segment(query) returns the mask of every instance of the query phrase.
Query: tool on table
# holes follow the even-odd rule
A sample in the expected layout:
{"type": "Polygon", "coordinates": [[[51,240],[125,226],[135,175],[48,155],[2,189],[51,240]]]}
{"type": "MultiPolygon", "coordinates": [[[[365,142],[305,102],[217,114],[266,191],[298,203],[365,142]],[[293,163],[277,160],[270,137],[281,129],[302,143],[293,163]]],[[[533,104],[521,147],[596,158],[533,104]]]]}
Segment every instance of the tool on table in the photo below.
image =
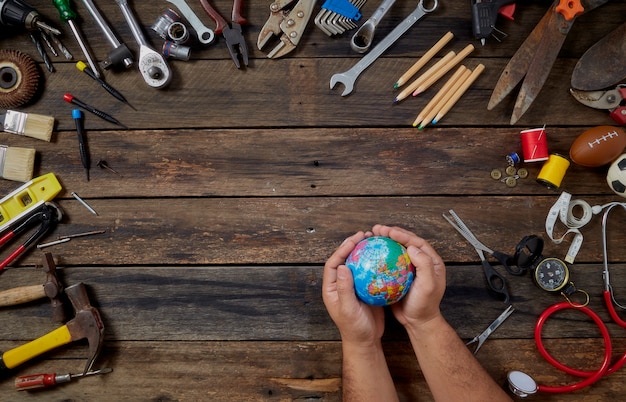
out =
{"type": "Polygon", "coordinates": [[[579,60],[576,65],[572,74],[571,85],[574,89],[586,91],[591,91],[610,87],[626,79],[626,23],[624,23],[588,49],[579,60]]]}
{"type": "Polygon", "coordinates": [[[489,336],[508,318],[515,310],[512,305],[510,305],[480,334],[465,344],[468,346],[474,343],[477,343],[476,347],[473,352],[474,355],[476,355],[478,351],[489,336]]]}
{"type": "Polygon", "coordinates": [[[247,22],[245,18],[241,14],[242,0],[234,0],[231,17],[232,27],[226,21],[210,4],[208,0],[200,0],[201,6],[205,11],[216,23],[216,27],[213,31],[217,34],[221,33],[225,40],[230,55],[237,68],[240,68],[240,63],[238,57],[240,55],[245,66],[248,66],[248,52],[244,37],[243,37],[241,25],[247,22]]]}
{"type": "Polygon", "coordinates": [[[19,107],[33,100],[38,90],[41,77],[35,61],[27,54],[17,50],[0,49],[0,108],[6,109],[19,107]]]}
{"type": "Polygon", "coordinates": [[[320,10],[314,20],[315,24],[328,36],[343,34],[344,32],[358,27],[355,21],[360,20],[362,16],[360,10],[367,0],[326,0],[323,4],[320,10]]]}
{"type": "Polygon", "coordinates": [[[190,24],[196,33],[199,43],[207,45],[213,42],[215,38],[215,32],[211,29],[205,26],[196,14],[190,7],[185,0],[166,0],[175,5],[183,15],[190,24]]]}
{"type": "MultiPolygon", "coordinates": [[[[119,41],[107,22],[93,2],[92,0],[82,0],[84,5],[102,31],[113,48],[108,54],[107,59],[102,62],[103,67],[108,70],[113,67],[119,67],[128,68],[133,65],[134,62],[132,54],[126,45],[119,41]]],[[[96,77],[100,77],[95,70],[93,70],[96,77]]]]}
{"type": "Polygon", "coordinates": [[[20,0],[0,0],[0,23],[7,26],[14,27],[23,27],[29,30],[33,30],[40,29],[55,35],[61,35],[60,31],[41,19],[41,17],[35,8],[20,0]]]}
{"type": "Polygon", "coordinates": [[[3,132],[25,136],[50,142],[55,120],[53,116],[49,116],[31,113],[22,112],[11,110],[7,110],[5,114],[0,114],[0,128],[3,132]]]}
{"type": "Polygon", "coordinates": [[[42,58],[47,69],[51,72],[55,72],[54,66],[53,66],[49,56],[45,51],[43,45],[39,39],[39,38],[33,31],[29,31],[28,33],[31,40],[35,46],[38,52],[42,58]]]}
{"type": "Polygon", "coordinates": [[[0,248],[10,241],[28,230],[33,226],[38,225],[35,231],[19,246],[12,252],[4,260],[0,262],[0,271],[4,270],[7,266],[11,263],[54,228],[62,218],[63,214],[61,209],[55,204],[50,202],[46,202],[40,207],[34,210],[13,228],[9,228],[7,232],[0,237],[0,248]]]}
{"type": "Polygon", "coordinates": [[[333,89],[337,83],[343,84],[345,88],[341,96],[346,96],[352,92],[356,81],[360,74],[366,69],[396,41],[400,37],[421,18],[434,11],[438,8],[438,0],[433,0],[433,5],[429,8],[424,8],[424,0],[419,0],[417,7],[395,28],[379,43],[355,65],[350,69],[342,73],[338,73],[333,75],[330,80],[330,89],[333,89]]]}
{"type": "Polygon", "coordinates": [[[141,31],[141,27],[129,6],[127,0],[116,0],[133,34],[133,35],[139,46],[138,68],[145,81],[149,86],[159,89],[165,87],[171,80],[172,74],[166,61],[160,53],[151,48],[146,38],[141,31]]]}
{"type": "Polygon", "coordinates": [[[68,24],[74,36],[90,66],[96,76],[100,77],[100,74],[96,64],[78,27],[76,24],[77,15],[71,7],[70,2],[72,0],[53,0],[53,3],[59,12],[61,20],[68,24]]]}
{"type": "Polygon", "coordinates": [[[126,99],[121,93],[101,78],[97,77],[89,67],[82,61],[78,61],[76,64],[77,69],[85,73],[90,77],[98,83],[109,93],[117,99],[126,104],[133,109],[136,110],[126,99]]]}
{"type": "MultiPolygon", "coordinates": [[[[512,258],[511,256],[490,249],[480,242],[453,210],[449,210],[450,218],[444,212],[443,216],[475,249],[480,258],[488,286],[495,296],[499,299],[503,299],[503,303],[509,303],[510,297],[507,288],[505,278],[499,272],[494,269],[485,257],[484,252],[489,253],[501,262],[510,273],[517,272],[512,270],[508,265],[512,258]]],[[[520,275],[523,273],[515,273],[520,275]]]]}
{"type": "Polygon", "coordinates": [[[37,177],[24,184],[4,197],[0,201],[0,235],[10,228],[16,225],[26,217],[31,215],[37,211],[43,204],[50,201],[63,189],[53,173],[49,173],[44,175],[37,177]]]}
{"type": "Polygon", "coordinates": [[[72,117],[75,122],[78,140],[79,148],[79,152],[82,164],[85,170],[87,179],[89,182],[90,176],[89,178],[90,160],[89,153],[86,141],[86,138],[84,130],[84,124],[83,113],[78,109],[72,109],[72,117]]]}
{"type": "Polygon", "coordinates": [[[0,356],[0,378],[9,375],[11,370],[29,360],[53,349],[81,339],[87,339],[89,354],[82,374],[85,375],[92,367],[102,347],[104,339],[104,324],[97,309],[91,305],[85,285],[81,282],[65,288],[65,293],[70,300],[75,311],[75,317],[66,324],[35,340],[5,352],[0,356]]]}
{"type": "Polygon", "coordinates": [[[395,0],[383,0],[381,4],[366,22],[364,22],[351,38],[351,48],[358,53],[364,53],[368,51],[373,41],[375,30],[378,24],[395,2],[395,0]]]}
{"type": "Polygon", "coordinates": [[[519,82],[523,80],[511,118],[510,124],[515,124],[529,108],[540,91],[548,76],[569,31],[578,15],[592,10],[606,3],[608,0],[556,0],[544,16],[505,67],[494,89],[487,108],[491,110],[516,88],[519,82]],[[585,5],[583,10],[581,1],[585,5]]]}
{"type": "Polygon", "coordinates": [[[294,4],[294,0],[276,0],[269,6],[270,10],[270,15],[268,19],[261,29],[257,41],[257,48],[262,51],[265,46],[274,36],[278,37],[279,42],[267,55],[268,58],[278,58],[287,54],[295,49],[302,37],[304,31],[312,14],[315,3],[315,0],[299,0],[294,4]]]}
{"type": "Polygon", "coordinates": [[[70,373],[66,374],[46,373],[29,375],[17,377],[15,381],[15,387],[20,391],[47,388],[60,384],[69,382],[74,379],[89,376],[112,373],[113,369],[108,368],[101,369],[78,374],[72,374],[70,373]]]}
{"type": "Polygon", "coordinates": [[[480,40],[481,44],[484,46],[488,37],[491,36],[500,42],[500,38],[493,34],[494,31],[503,36],[507,35],[505,33],[497,29],[495,25],[498,13],[510,19],[511,19],[515,8],[515,0],[473,0],[471,3],[472,27],[475,38],[480,40]]]}
{"type": "Polygon", "coordinates": [[[129,128],[123,124],[113,117],[108,114],[97,109],[79,100],[71,94],[65,93],[63,98],[66,102],[75,104],[97,116],[109,122],[120,126],[124,128],[129,128]]]}
{"type": "Polygon", "coordinates": [[[110,171],[114,173],[119,175],[119,172],[118,172],[109,166],[108,162],[105,160],[99,160],[96,165],[102,169],[105,169],[110,171]]]}
{"type": "Polygon", "coordinates": [[[34,167],[36,151],[34,148],[15,147],[11,147],[4,145],[0,145],[0,177],[9,180],[24,182],[26,182],[32,179],[34,167]]]}
{"type": "Polygon", "coordinates": [[[576,100],[585,105],[592,108],[608,110],[610,113],[610,117],[619,124],[626,125],[626,84],[621,84],[610,90],[592,91],[581,91],[570,88],[570,92],[576,100]]]}
{"type": "Polygon", "coordinates": [[[81,198],[77,193],[73,192],[71,192],[71,195],[78,201],[87,209],[93,214],[96,215],[98,215],[97,211],[96,211],[81,198]]]}
{"type": "Polygon", "coordinates": [[[4,307],[31,302],[43,298],[49,298],[51,302],[52,317],[55,322],[62,323],[66,321],[66,316],[62,298],[60,297],[63,291],[63,286],[56,273],[56,265],[51,253],[45,253],[43,259],[43,265],[46,275],[46,281],[42,284],[18,287],[6,290],[0,292],[0,306],[4,307]]]}

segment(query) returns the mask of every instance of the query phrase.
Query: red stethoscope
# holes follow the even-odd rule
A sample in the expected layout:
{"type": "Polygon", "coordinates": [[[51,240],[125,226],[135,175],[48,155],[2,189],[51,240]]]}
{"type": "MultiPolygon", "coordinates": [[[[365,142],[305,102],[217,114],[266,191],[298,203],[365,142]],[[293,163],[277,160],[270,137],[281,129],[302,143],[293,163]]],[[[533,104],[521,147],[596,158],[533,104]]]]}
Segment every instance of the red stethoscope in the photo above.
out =
{"type": "MultiPolygon", "coordinates": [[[[612,346],[610,335],[607,327],[601,319],[594,311],[587,307],[566,302],[561,302],[546,309],[539,317],[535,326],[534,336],[537,347],[541,355],[554,367],[576,377],[583,378],[580,382],[571,385],[553,386],[539,385],[528,375],[520,371],[512,371],[507,374],[510,389],[515,395],[524,398],[537,392],[554,393],[562,393],[576,391],[594,383],[604,376],[613,373],[622,367],[626,362],[626,352],[611,366],[612,346]],[[604,357],[600,368],[595,371],[588,371],[578,370],[565,365],[554,358],[544,347],[541,334],[544,324],[551,315],[565,309],[571,309],[582,312],[590,317],[600,329],[605,345],[604,357]]],[[[615,203],[594,207],[594,213],[598,213],[606,208],[602,221],[603,253],[603,260],[604,268],[603,272],[604,286],[603,296],[608,310],[612,319],[621,327],[626,328],[626,322],[618,316],[615,305],[626,311],[626,307],[621,305],[615,300],[609,276],[606,229],[609,212],[616,206],[622,206],[626,211],[626,203],[615,203]]]]}

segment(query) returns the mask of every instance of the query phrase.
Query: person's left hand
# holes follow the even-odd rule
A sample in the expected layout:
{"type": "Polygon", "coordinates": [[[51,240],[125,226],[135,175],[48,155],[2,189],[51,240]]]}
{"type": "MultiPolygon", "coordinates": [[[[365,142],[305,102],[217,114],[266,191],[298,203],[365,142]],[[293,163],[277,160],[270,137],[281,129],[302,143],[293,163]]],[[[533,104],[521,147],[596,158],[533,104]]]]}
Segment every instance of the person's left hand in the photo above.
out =
{"type": "Polygon", "coordinates": [[[345,265],[345,261],[358,242],[373,235],[371,232],[358,232],[345,240],[337,249],[326,262],[324,270],[322,293],[324,303],[331,317],[339,329],[343,343],[347,342],[357,345],[371,345],[380,341],[384,331],[384,308],[369,305],[359,300],[356,295],[354,287],[354,282],[351,270],[345,265]]]}

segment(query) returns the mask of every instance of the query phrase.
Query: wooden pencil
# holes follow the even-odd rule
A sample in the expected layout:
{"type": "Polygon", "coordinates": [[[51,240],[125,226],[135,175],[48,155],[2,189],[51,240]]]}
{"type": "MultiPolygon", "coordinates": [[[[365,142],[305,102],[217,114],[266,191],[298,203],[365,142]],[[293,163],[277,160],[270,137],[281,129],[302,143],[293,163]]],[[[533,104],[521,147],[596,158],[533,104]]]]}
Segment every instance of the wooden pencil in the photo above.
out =
{"type": "Polygon", "coordinates": [[[422,121],[417,128],[421,130],[429,124],[438,113],[447,103],[454,95],[459,87],[461,87],[471,74],[471,70],[465,68],[458,79],[453,83],[448,91],[446,91],[436,104],[431,110],[422,120],[422,121]]]}
{"type": "Polygon", "coordinates": [[[410,79],[436,54],[455,36],[450,32],[448,32],[431,48],[411,67],[400,77],[394,85],[394,89],[398,89],[399,87],[403,85],[410,79]]]}
{"type": "Polygon", "coordinates": [[[473,83],[484,70],[485,66],[483,64],[479,64],[472,72],[470,76],[463,82],[462,86],[457,89],[454,95],[444,106],[437,114],[435,118],[433,118],[432,123],[436,125],[446,113],[450,110],[473,83]]]}
{"type": "Polygon", "coordinates": [[[474,49],[474,45],[469,44],[460,52],[456,56],[440,69],[430,76],[419,85],[415,90],[412,95],[416,96],[425,91],[437,81],[469,55],[474,49]]]}
{"type": "Polygon", "coordinates": [[[414,80],[414,81],[398,94],[394,100],[394,104],[395,103],[399,102],[407,97],[413,93],[416,88],[426,79],[431,75],[436,73],[436,71],[440,69],[456,56],[456,54],[453,50],[448,53],[444,57],[431,67],[419,77],[414,80]]]}
{"type": "Polygon", "coordinates": [[[5,114],[0,115],[0,125],[3,131],[9,133],[26,136],[37,139],[50,142],[55,120],[53,116],[48,116],[44,115],[7,110],[5,114]]]}
{"type": "Polygon", "coordinates": [[[440,100],[448,94],[452,89],[454,85],[459,79],[462,75],[467,69],[464,65],[461,65],[448,81],[444,85],[425,107],[421,111],[418,115],[413,123],[413,127],[417,127],[424,119],[427,115],[431,113],[436,105],[440,102],[440,100]]]}
{"type": "Polygon", "coordinates": [[[9,180],[24,182],[26,182],[32,179],[35,159],[35,149],[31,148],[11,147],[4,145],[0,145],[0,177],[9,180]]]}

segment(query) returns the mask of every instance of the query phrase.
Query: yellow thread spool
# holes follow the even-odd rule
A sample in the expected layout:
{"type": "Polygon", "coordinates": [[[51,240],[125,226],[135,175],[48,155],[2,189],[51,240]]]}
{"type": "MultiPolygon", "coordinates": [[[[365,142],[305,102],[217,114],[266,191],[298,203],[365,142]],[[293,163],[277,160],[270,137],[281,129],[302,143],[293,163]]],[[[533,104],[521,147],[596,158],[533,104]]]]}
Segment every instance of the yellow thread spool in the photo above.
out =
{"type": "Polygon", "coordinates": [[[559,154],[551,154],[542,167],[537,178],[537,182],[545,185],[549,188],[559,189],[563,178],[570,164],[569,160],[559,154]]]}

